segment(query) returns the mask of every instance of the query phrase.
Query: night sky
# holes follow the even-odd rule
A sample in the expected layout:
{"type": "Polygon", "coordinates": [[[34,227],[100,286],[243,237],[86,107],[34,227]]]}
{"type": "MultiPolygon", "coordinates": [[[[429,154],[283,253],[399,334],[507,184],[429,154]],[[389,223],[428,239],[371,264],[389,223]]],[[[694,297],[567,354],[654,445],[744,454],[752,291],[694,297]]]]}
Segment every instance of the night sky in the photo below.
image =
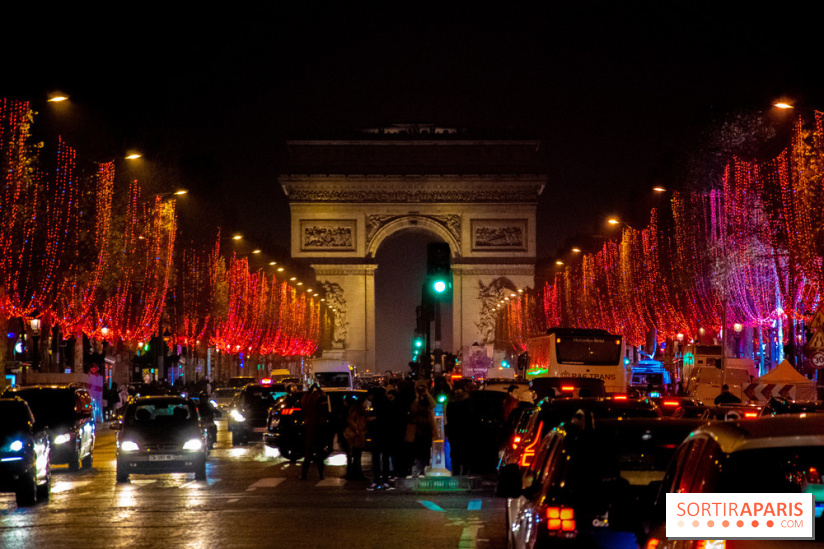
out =
{"type": "Polygon", "coordinates": [[[5,17],[2,36],[3,58],[0,95],[32,100],[41,114],[38,122],[66,135],[83,157],[103,161],[134,147],[155,169],[191,191],[179,208],[184,228],[222,225],[224,232],[238,231],[274,257],[288,255],[288,205],[276,178],[283,165],[286,138],[323,136],[333,131],[397,123],[427,123],[531,135],[543,139],[548,181],[538,211],[539,256],[550,257],[563,252],[579,235],[604,233],[604,218],[616,214],[636,225],[644,224],[653,201],[651,186],[683,186],[689,161],[707,145],[706,135],[735,113],[761,117],[781,136],[788,120],[771,114],[770,104],[783,96],[823,110],[821,10],[796,1],[763,8],[751,2],[544,2],[490,7],[488,3],[433,3],[271,2],[272,6],[198,5],[198,9],[133,7],[131,12],[82,12],[71,6],[59,13],[42,10],[5,17]],[[70,112],[52,112],[42,99],[55,89],[71,96],[70,112]]]}

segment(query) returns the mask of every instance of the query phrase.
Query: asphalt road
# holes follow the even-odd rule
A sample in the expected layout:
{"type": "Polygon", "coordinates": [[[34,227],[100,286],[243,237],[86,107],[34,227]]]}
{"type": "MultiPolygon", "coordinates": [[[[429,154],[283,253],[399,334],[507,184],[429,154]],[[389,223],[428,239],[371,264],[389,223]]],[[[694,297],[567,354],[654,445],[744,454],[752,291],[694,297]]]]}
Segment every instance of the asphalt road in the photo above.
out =
{"type": "Polygon", "coordinates": [[[218,441],[207,466],[207,482],[194,482],[194,474],[133,475],[130,484],[117,485],[115,481],[114,432],[99,424],[93,469],[71,474],[64,465],[53,468],[51,501],[28,508],[15,509],[11,495],[0,495],[0,547],[4,549],[82,548],[129,549],[152,548],[268,548],[272,547],[371,548],[482,549],[505,546],[503,501],[489,491],[441,493],[407,492],[367,492],[366,484],[342,480],[343,466],[327,466],[326,479],[320,482],[313,467],[306,482],[299,479],[299,466],[265,453],[261,443],[233,449],[222,423],[218,441]]]}

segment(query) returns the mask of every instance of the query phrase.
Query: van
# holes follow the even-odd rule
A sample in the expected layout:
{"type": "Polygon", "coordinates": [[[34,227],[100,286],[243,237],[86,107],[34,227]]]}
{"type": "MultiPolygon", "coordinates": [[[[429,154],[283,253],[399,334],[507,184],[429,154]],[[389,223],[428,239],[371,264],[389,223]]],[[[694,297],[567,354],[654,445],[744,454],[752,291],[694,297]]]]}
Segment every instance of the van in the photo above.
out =
{"type": "Polygon", "coordinates": [[[687,382],[687,394],[692,397],[704,403],[712,403],[721,392],[722,385],[727,384],[732,394],[745,401],[749,399],[743,394],[743,390],[753,379],[747,369],[726,367],[726,375],[721,369],[713,367],[694,368],[691,378],[687,382]]]}
{"type": "Polygon", "coordinates": [[[339,359],[314,359],[311,363],[311,383],[316,383],[325,389],[330,388],[354,389],[353,374],[353,368],[347,361],[339,359]]]}

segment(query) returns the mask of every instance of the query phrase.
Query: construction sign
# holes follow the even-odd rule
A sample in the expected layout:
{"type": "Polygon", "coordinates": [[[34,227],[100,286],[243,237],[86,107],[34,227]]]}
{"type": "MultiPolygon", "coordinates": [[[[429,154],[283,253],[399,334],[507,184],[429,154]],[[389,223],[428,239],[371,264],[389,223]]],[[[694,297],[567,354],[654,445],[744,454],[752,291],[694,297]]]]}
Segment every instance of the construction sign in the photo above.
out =
{"type": "Polygon", "coordinates": [[[786,399],[795,400],[796,396],[796,384],[791,384],[750,383],[742,392],[748,397],[750,401],[767,402],[773,397],[786,399]]]}

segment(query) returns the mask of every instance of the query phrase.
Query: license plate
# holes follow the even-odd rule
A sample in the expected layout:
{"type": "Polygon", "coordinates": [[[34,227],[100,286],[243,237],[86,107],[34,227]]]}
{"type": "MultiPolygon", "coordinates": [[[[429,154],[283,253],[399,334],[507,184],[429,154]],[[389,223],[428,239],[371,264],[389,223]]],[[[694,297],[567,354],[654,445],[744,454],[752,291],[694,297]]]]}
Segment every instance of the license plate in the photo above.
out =
{"type": "Polygon", "coordinates": [[[149,461],[172,461],[179,458],[178,456],[169,454],[161,454],[157,455],[149,455],[149,461]]]}
{"type": "Polygon", "coordinates": [[[266,427],[261,427],[259,428],[253,428],[253,431],[257,433],[262,433],[266,431],[266,427]]]}

